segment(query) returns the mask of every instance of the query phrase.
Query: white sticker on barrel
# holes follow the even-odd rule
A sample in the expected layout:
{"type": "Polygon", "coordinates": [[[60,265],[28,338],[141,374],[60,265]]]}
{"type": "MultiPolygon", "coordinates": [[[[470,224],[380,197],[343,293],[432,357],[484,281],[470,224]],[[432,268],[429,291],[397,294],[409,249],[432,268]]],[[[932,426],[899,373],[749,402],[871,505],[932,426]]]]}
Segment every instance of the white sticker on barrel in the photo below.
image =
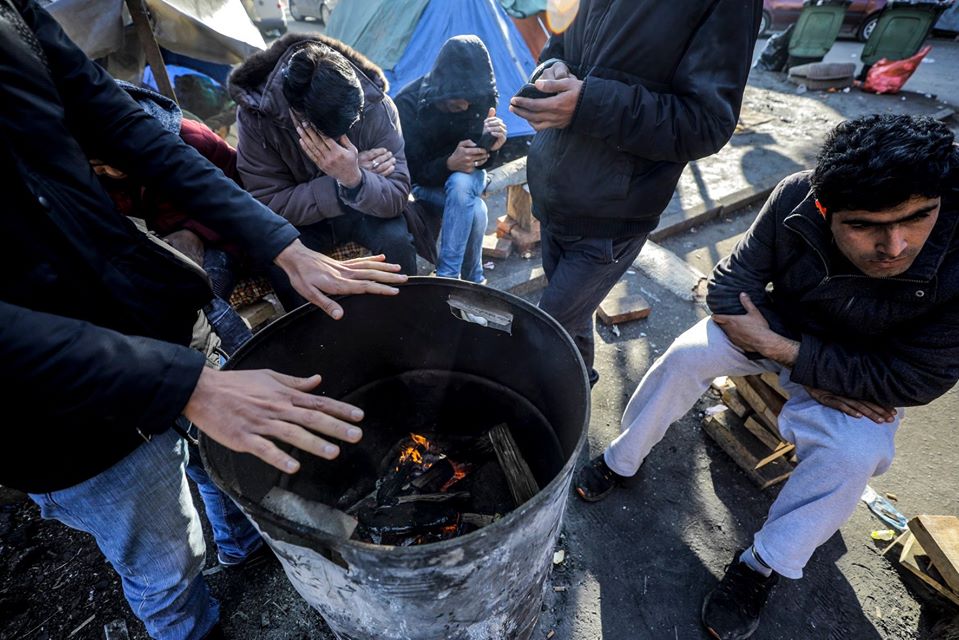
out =
{"type": "Polygon", "coordinates": [[[504,311],[491,309],[487,306],[483,306],[456,296],[450,296],[448,303],[454,316],[458,319],[485,327],[511,334],[513,315],[504,311]]]}

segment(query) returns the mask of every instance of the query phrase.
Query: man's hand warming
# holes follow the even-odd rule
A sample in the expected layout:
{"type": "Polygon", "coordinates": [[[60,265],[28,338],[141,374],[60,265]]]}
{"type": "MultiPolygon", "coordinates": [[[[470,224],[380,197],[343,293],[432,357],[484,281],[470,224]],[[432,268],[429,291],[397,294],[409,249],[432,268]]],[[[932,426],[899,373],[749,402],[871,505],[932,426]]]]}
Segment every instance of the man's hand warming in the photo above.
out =
{"type": "Polygon", "coordinates": [[[276,257],[275,262],[288,276],[293,287],[306,299],[322,309],[335,320],[343,316],[343,308],[326,295],[361,294],[365,293],[385,295],[396,295],[399,289],[387,285],[404,283],[408,277],[399,273],[401,266],[385,262],[385,256],[380,255],[344,261],[339,261],[309,249],[296,239],[276,257]]]}
{"type": "Polygon", "coordinates": [[[339,455],[340,447],[320,435],[354,444],[362,438],[362,430],[353,424],[363,419],[363,412],[355,406],[311,393],[320,383],[320,376],[300,378],[266,370],[228,371],[204,368],[183,413],[200,430],[217,442],[233,450],[252,454],[283,472],[294,473],[300,468],[299,462],[278,447],[276,441],[290,444],[308,453],[327,459],[333,459],[339,455]]]}

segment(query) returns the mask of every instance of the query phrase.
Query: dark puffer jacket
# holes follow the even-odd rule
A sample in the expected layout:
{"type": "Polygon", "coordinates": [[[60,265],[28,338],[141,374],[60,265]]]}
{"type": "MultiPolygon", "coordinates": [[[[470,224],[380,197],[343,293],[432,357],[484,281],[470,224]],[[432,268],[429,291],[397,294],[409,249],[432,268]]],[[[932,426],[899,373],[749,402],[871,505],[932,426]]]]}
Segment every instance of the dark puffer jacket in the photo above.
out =
{"type": "Polygon", "coordinates": [[[780,182],[754,223],[732,254],[718,265],[710,278],[707,302],[711,311],[718,314],[743,314],[738,294],[747,292],[776,332],[800,341],[801,347],[791,377],[794,382],[889,406],[910,406],[926,404],[948,391],[959,378],[959,168],[947,184],[937,224],[912,266],[901,276],[875,279],[862,274],[836,250],[827,224],[814,205],[807,172],[796,174],[780,182]]]}
{"type": "Polygon", "coordinates": [[[382,218],[396,217],[402,213],[410,191],[410,181],[396,107],[386,93],[388,86],[382,71],[368,59],[337,40],[317,35],[291,33],[273,43],[268,50],[255,54],[233,71],[228,88],[238,107],[238,168],[244,185],[255,197],[295,225],[304,226],[342,215],[351,210],[382,218]],[[361,119],[346,134],[360,152],[379,147],[389,149],[397,159],[395,169],[388,178],[363,169],[363,182],[355,195],[339,188],[334,178],[325,175],[305,154],[299,146],[299,138],[289,114],[289,105],[282,91],[283,72],[291,56],[309,43],[318,43],[338,51],[352,64],[364,92],[365,103],[361,119]]]}
{"type": "Polygon", "coordinates": [[[297,230],[257,202],[142,109],[70,41],[53,18],[31,1],[0,2],[0,174],[6,179],[1,230],[6,241],[0,259],[0,398],[9,413],[22,416],[8,424],[0,452],[0,484],[32,492],[46,492],[74,485],[112,466],[144,442],[141,436],[166,431],[187,403],[204,364],[203,355],[187,347],[198,308],[212,297],[204,277],[149,241],[126,217],[118,213],[89,165],[88,158],[98,158],[161,193],[203,224],[244,245],[256,259],[267,264],[297,237],[297,230]]]}
{"type": "Polygon", "coordinates": [[[555,234],[610,238],[645,233],[655,228],[687,162],[716,153],[730,138],[737,122],[762,12],[762,0],[583,0],[573,23],[564,34],[552,37],[540,58],[561,58],[584,83],[572,123],[565,129],[546,129],[535,136],[528,155],[527,175],[536,216],[555,234]]]}
{"type": "Polygon", "coordinates": [[[442,47],[430,72],[406,86],[397,96],[396,103],[403,128],[407,159],[413,183],[422,186],[442,186],[451,173],[445,163],[460,142],[467,139],[479,142],[489,109],[496,106],[498,97],[492,65],[488,51],[482,41],[475,35],[451,37],[442,47]],[[466,99],[471,107],[462,113],[446,113],[436,108],[437,104],[450,99],[466,99]]]}

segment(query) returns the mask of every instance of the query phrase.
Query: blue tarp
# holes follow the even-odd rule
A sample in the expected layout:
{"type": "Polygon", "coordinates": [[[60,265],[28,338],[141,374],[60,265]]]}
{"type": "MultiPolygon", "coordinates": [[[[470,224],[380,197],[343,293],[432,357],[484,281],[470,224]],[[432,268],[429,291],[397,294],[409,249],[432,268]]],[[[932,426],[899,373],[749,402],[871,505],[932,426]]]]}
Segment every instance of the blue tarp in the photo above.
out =
{"type": "Polygon", "coordinates": [[[365,55],[382,68],[391,69],[400,60],[422,14],[430,0],[342,0],[336,6],[326,27],[325,34],[348,44],[365,55]]]}
{"type": "MultiPolygon", "coordinates": [[[[390,93],[393,97],[405,86],[430,70],[441,47],[449,38],[458,35],[475,34],[483,40],[490,52],[500,96],[498,114],[506,123],[510,137],[535,133],[526,121],[508,112],[509,99],[525,82],[535,65],[532,55],[512,21],[506,14],[498,0],[429,0],[398,61],[390,69],[374,56],[373,61],[382,65],[391,85],[390,93]]],[[[361,34],[370,30],[377,31],[376,25],[353,24],[351,30],[341,24],[338,33],[350,33],[361,34]]],[[[415,8],[421,3],[417,0],[389,0],[395,4],[415,8]]],[[[376,15],[386,15],[381,12],[365,12],[363,20],[377,20],[376,15]]],[[[343,11],[344,2],[334,10],[331,25],[337,18],[337,11],[343,11]]],[[[357,43],[344,39],[347,44],[356,47],[357,43]]],[[[361,47],[356,48],[366,54],[361,47]]]]}
{"type": "Polygon", "coordinates": [[[510,99],[527,80],[535,65],[532,55],[512,21],[497,0],[432,0],[423,13],[402,57],[393,69],[385,70],[391,85],[390,93],[394,96],[405,86],[430,70],[441,47],[449,38],[458,35],[474,34],[480,37],[490,52],[500,98],[496,114],[505,121],[510,136],[531,135],[535,132],[526,121],[513,115],[508,109],[510,99]]]}

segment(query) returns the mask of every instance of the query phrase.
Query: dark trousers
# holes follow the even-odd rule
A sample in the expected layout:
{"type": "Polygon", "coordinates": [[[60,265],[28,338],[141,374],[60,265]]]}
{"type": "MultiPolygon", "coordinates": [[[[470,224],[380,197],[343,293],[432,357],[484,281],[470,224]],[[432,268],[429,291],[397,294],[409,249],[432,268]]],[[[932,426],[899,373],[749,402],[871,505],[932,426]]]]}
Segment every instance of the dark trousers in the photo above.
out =
{"type": "Polygon", "coordinates": [[[594,313],[605,297],[639,254],[648,234],[609,239],[556,235],[543,227],[541,235],[543,266],[548,282],[539,306],[559,322],[571,336],[579,350],[589,374],[590,383],[595,384],[600,376],[594,368],[594,313]]]}
{"type": "MultiPolygon", "coordinates": [[[[380,218],[355,212],[350,212],[341,216],[298,228],[301,234],[300,239],[304,245],[315,251],[328,254],[337,246],[353,241],[367,248],[374,254],[385,254],[387,262],[399,264],[403,274],[416,275],[416,251],[404,217],[380,218]]],[[[291,286],[285,273],[274,265],[270,275],[271,283],[283,307],[289,311],[307,302],[291,286]]]]}

